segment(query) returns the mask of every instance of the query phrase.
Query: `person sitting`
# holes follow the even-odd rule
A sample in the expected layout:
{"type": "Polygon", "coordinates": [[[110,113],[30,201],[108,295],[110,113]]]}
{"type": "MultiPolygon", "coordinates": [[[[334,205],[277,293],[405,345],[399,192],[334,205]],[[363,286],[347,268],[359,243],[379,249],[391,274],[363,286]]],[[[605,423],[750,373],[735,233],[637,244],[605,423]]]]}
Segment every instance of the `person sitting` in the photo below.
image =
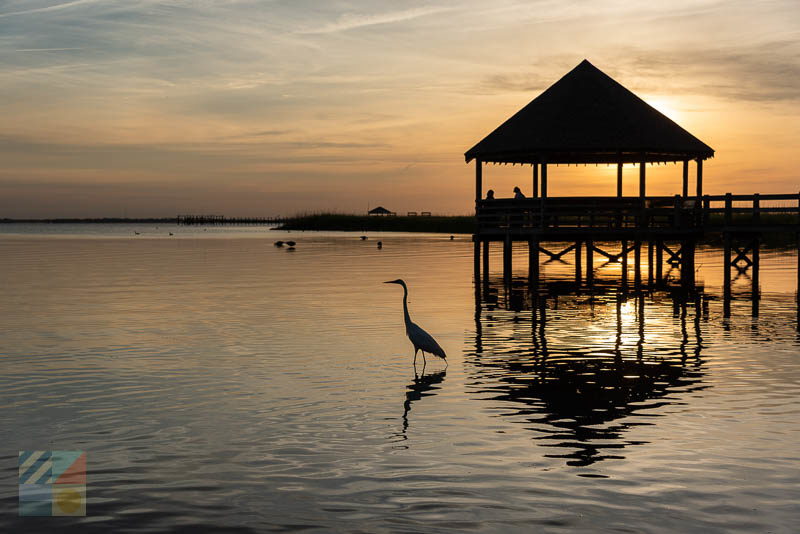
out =
{"type": "Polygon", "coordinates": [[[495,199],[494,195],[494,191],[491,189],[490,188],[487,192],[485,201],[486,200],[493,200],[495,199]]]}
{"type": "Polygon", "coordinates": [[[515,186],[513,190],[514,194],[514,199],[522,199],[526,198],[524,194],[523,194],[518,186],[515,186]]]}

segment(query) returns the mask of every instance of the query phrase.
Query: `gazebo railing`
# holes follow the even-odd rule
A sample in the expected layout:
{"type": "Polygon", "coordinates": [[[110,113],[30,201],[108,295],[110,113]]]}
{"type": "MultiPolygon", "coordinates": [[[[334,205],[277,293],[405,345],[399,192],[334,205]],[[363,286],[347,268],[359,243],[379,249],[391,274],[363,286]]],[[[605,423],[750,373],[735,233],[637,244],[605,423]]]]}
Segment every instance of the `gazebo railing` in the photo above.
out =
{"type": "Polygon", "coordinates": [[[476,215],[479,232],[538,230],[551,229],[600,229],[611,230],[634,229],[666,229],[678,231],[727,227],[737,225],[780,225],[796,227],[800,222],[800,194],[770,195],[728,195],[706,196],[700,198],[676,196],[626,197],[561,197],[481,200],[476,205],[476,215]]]}

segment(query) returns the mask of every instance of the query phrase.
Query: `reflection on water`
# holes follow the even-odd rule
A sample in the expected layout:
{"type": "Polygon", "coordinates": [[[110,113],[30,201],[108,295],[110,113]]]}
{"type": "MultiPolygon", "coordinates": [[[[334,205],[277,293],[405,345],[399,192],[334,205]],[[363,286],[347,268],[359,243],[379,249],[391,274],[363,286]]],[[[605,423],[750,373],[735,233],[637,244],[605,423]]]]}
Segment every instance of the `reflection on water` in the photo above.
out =
{"type": "MultiPolygon", "coordinates": [[[[601,460],[625,458],[625,448],[648,442],[625,437],[632,427],[656,424],[659,414],[646,413],[659,406],[685,404],[687,395],[711,387],[705,383],[703,325],[708,321],[710,297],[698,286],[689,291],[677,288],[654,292],[630,293],[607,280],[594,286],[590,292],[568,280],[556,278],[531,291],[525,279],[508,286],[500,279],[484,280],[476,303],[474,349],[464,357],[470,369],[469,387],[485,400],[511,402],[514,407],[503,414],[532,431],[532,439],[564,451],[546,455],[565,459],[568,466],[587,466],[601,460]]],[[[759,332],[758,322],[754,322],[750,334],[759,332]]],[[[730,321],[724,321],[723,328],[730,333],[730,321]]]]}
{"type": "Polygon", "coordinates": [[[409,426],[409,413],[412,407],[412,403],[426,397],[435,395],[437,390],[442,389],[439,385],[444,381],[446,374],[445,370],[438,371],[425,374],[424,367],[421,375],[416,373],[412,383],[406,387],[405,400],[403,404],[402,425],[402,438],[407,440],[407,433],[409,426]]]}

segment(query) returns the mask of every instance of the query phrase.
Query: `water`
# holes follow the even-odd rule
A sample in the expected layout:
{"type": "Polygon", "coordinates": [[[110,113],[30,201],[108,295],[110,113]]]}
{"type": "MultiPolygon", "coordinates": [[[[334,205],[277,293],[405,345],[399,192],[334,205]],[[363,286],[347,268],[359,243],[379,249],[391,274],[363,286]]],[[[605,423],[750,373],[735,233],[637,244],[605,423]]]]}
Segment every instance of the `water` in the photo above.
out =
{"type": "MultiPolygon", "coordinates": [[[[719,250],[703,250],[698,263],[702,292],[687,300],[670,291],[624,297],[608,284],[617,277],[613,265],[599,269],[598,293],[533,299],[520,284],[506,292],[493,276],[477,310],[472,275],[472,245],[466,236],[382,234],[363,242],[351,234],[291,233],[298,244],[294,252],[271,245],[288,235],[259,228],[221,228],[0,225],[0,345],[1,532],[137,532],[257,532],[295,530],[357,532],[796,532],[800,498],[800,347],[794,291],[795,256],[779,252],[762,253],[762,298],[758,318],[752,318],[745,276],[735,283],[731,319],[721,317],[719,250]],[[88,450],[88,502],[86,518],[17,517],[17,451],[27,449],[88,450]],[[412,364],[413,353],[402,326],[401,287],[381,283],[401,276],[409,283],[411,317],[434,335],[448,354],[449,366],[431,359],[417,379],[412,364]]],[[[543,268],[549,281],[565,280],[570,267],[551,263],[543,268]]],[[[521,248],[514,267],[524,272],[521,248]]]]}

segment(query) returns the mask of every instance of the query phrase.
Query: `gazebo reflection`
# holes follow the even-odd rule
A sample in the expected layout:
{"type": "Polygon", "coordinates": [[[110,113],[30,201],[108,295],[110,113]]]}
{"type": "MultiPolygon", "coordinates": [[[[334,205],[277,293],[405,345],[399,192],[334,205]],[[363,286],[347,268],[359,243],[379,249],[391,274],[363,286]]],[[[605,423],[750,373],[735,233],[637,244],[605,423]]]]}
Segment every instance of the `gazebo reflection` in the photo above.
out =
{"type": "Polygon", "coordinates": [[[552,281],[531,294],[526,281],[508,286],[500,279],[484,288],[482,300],[476,303],[474,351],[467,355],[466,367],[469,387],[480,399],[499,403],[504,415],[532,430],[536,441],[550,449],[544,456],[567,459],[567,465],[586,466],[605,459],[624,458],[624,448],[643,442],[626,438],[627,431],[634,426],[654,424],[659,406],[680,403],[687,394],[704,388],[701,326],[706,300],[701,288],[630,296],[612,286],[597,285],[591,295],[576,293],[569,281],[552,281]]]}

